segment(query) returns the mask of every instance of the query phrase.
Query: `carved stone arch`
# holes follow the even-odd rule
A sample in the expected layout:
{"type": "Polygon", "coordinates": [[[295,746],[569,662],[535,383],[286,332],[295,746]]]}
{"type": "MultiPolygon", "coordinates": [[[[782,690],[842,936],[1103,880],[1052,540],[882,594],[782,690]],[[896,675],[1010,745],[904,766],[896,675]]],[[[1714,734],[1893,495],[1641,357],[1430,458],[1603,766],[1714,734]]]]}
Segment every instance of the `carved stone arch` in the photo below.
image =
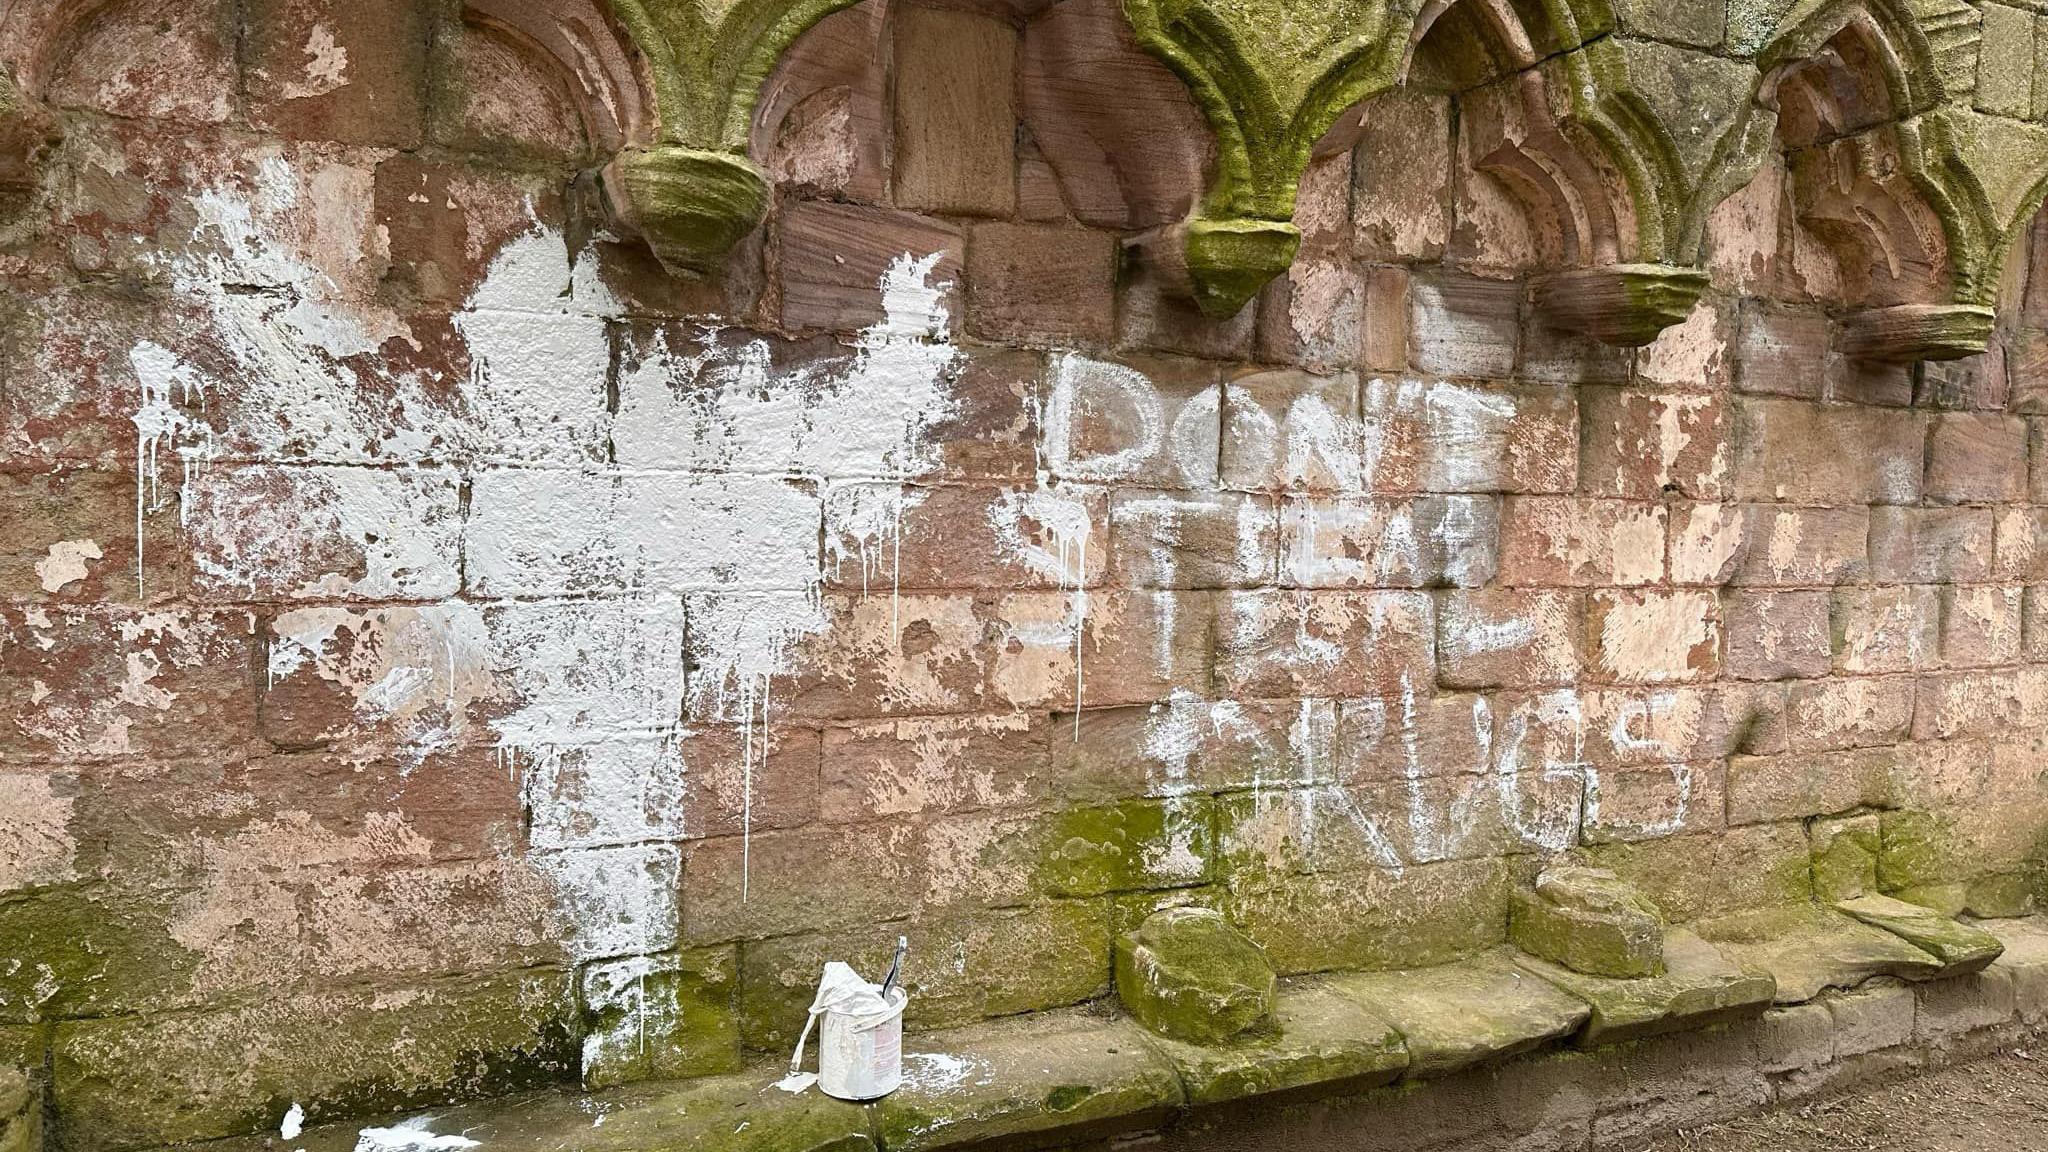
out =
{"type": "Polygon", "coordinates": [[[651,94],[634,58],[635,49],[598,0],[464,0],[461,13],[464,23],[552,62],[571,95],[587,141],[595,151],[608,156],[629,145],[652,142],[651,94]]]}
{"type": "Polygon", "coordinates": [[[796,38],[823,17],[852,4],[855,0],[609,0],[613,13],[637,47],[654,97],[655,121],[651,142],[626,148],[605,169],[602,183],[618,227],[645,239],[666,268],[679,273],[704,273],[717,267],[729,250],[762,221],[769,200],[766,180],[747,155],[755,105],[778,59],[796,38]]]}
{"type": "Polygon", "coordinates": [[[1512,0],[1465,0],[1444,17],[1468,27],[1460,58],[1487,61],[1479,73],[1461,77],[1461,148],[1471,169],[1506,189],[1552,241],[1538,262],[1547,270],[1535,284],[1536,305],[1550,323],[1621,347],[1644,344],[1689,313],[1706,283],[1686,226],[1726,137],[1741,134],[1752,74],[1747,65],[1618,35],[1612,11],[1597,4],[1517,3],[1512,0]]]}
{"type": "Polygon", "coordinates": [[[1995,323],[1991,308],[2005,252],[2039,190],[2048,143],[2037,126],[1985,116],[1973,110],[1981,16],[1959,0],[1806,0],[1792,9],[1760,52],[1756,107],[1772,124],[1772,143],[1786,154],[1796,216],[1804,229],[1832,251],[1845,279],[1842,294],[1851,306],[1837,338],[1844,354],[1894,362],[1956,358],[1984,351],[1995,323]]]}
{"type": "Polygon", "coordinates": [[[1215,0],[1123,0],[1139,42],[1186,82],[1216,139],[1216,157],[1208,188],[1197,211],[1154,251],[1184,263],[1185,280],[1198,306],[1213,316],[1235,315],[1264,285],[1288,267],[1299,248],[1300,232],[1291,221],[1300,179],[1317,144],[1349,107],[1396,84],[1406,63],[1423,7],[1419,0],[1337,0],[1313,5],[1215,0]]]}

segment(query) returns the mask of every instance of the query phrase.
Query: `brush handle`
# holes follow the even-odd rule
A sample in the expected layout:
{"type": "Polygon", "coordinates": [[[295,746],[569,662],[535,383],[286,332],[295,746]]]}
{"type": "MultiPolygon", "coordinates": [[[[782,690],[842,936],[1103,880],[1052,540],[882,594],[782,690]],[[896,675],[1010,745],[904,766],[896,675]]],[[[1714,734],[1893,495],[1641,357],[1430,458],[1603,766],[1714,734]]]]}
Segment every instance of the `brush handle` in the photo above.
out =
{"type": "Polygon", "coordinates": [[[895,951],[891,966],[881,986],[880,994],[885,1002],[889,992],[900,975],[901,965],[907,950],[907,937],[899,936],[899,942],[895,951]]]}

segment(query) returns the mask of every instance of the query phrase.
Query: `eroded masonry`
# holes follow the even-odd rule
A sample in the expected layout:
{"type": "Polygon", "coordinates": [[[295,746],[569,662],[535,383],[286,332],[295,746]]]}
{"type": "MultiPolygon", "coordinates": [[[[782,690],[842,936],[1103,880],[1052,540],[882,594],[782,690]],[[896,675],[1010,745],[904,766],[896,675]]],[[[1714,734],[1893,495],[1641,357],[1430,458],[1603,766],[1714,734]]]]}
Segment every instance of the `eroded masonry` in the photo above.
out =
{"type": "Polygon", "coordinates": [[[2048,13],[1989,0],[961,0],[3,0],[0,36],[0,1151],[113,1152],[226,1139],[223,1149],[871,1152],[1149,1137],[1167,1148],[1234,1148],[1272,1132],[1325,1148],[1596,1146],[1982,1050],[2048,1017],[2048,761],[2048,67],[2048,13]],[[905,1084],[868,1106],[775,1089],[826,960],[878,978],[905,936],[905,1084]]]}

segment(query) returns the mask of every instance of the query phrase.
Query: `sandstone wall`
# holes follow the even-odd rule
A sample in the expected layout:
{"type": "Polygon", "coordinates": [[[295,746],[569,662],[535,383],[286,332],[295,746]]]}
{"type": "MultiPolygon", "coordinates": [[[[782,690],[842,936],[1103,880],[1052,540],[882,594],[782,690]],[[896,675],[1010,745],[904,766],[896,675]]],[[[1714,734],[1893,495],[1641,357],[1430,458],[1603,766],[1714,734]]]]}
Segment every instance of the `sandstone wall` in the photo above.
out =
{"type": "Polygon", "coordinates": [[[1678,922],[1871,890],[1987,917],[2030,910],[2048,818],[2039,747],[2048,713],[2048,275],[2034,275],[2035,161],[1997,132],[2036,133],[2035,15],[1995,5],[1929,14],[1640,5],[1575,30],[1454,5],[1355,110],[1219,138],[1214,103],[1140,43],[1149,6],[1089,0],[928,7],[864,0],[797,36],[737,122],[772,203],[707,274],[677,271],[697,219],[606,163],[681,118],[646,44],[590,0],[117,0],[0,6],[0,48],[22,96],[4,112],[0,473],[0,1056],[45,1082],[64,1149],[145,1147],[272,1128],[294,1103],[313,1121],[516,1088],[725,1073],[792,1040],[823,959],[875,969],[907,933],[913,1028],[1076,1004],[1110,992],[1112,939],[1162,905],[1218,907],[1286,974],[1438,964],[1502,942],[1512,890],[1560,858],[1615,869],[1678,922]],[[1187,240],[1184,219],[1268,220],[1282,184],[1300,245],[1259,277],[1187,240]],[[1688,287],[1678,307],[1616,297],[1603,269],[1655,267],[1688,287]],[[1555,53],[1578,43],[1623,95],[1586,113],[1555,53]],[[1661,153],[1605,144],[1597,126],[1663,117],[1661,153]],[[1241,311],[1218,306],[1214,284],[1250,285],[1241,311]]]}

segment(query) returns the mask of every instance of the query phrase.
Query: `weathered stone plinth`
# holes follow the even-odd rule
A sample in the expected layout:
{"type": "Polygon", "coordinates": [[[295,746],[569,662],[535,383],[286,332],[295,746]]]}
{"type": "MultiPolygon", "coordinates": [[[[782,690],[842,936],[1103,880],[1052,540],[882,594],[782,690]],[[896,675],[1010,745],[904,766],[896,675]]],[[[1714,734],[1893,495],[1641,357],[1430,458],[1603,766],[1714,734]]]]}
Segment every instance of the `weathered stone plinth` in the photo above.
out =
{"type": "Polygon", "coordinates": [[[1663,973],[1664,922],[1655,905],[1609,871],[1587,868],[1569,867],[1549,870],[1539,876],[1532,891],[1517,891],[1511,913],[1510,937],[1521,950],[1584,974],[1614,978],[1652,977],[1663,973]]]}
{"type": "Polygon", "coordinates": [[[1142,1025],[1163,1036],[1195,1044],[1218,1044],[1268,1022],[1273,1015],[1276,977],[1263,952],[1215,911],[1199,908],[1172,908],[1153,914],[1135,931],[1117,940],[1115,956],[1115,983],[1123,1004],[1142,1025]]]}
{"type": "Polygon", "coordinates": [[[1427,969],[1351,974],[1331,978],[1331,986],[1392,1025],[1404,1037],[1409,1053],[1408,1076],[1437,1075],[1507,1057],[1575,1032],[1589,1018],[1588,1004],[1519,966],[1511,950],[1500,950],[1467,961],[1427,969]]]}

